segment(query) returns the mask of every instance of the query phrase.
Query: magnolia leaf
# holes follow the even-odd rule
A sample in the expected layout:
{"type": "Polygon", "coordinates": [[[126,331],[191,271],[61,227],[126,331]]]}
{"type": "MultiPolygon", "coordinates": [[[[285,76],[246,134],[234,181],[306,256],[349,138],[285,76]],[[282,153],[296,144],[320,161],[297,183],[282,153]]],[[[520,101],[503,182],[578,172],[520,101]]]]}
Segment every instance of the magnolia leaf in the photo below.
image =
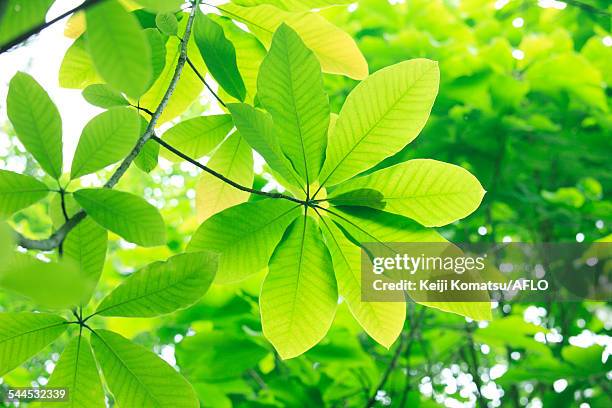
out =
{"type": "Polygon", "coordinates": [[[74,179],[99,170],[122,159],[131,151],[139,137],[140,127],[139,115],[133,109],[125,107],[115,107],[94,117],[84,127],[73,159],[70,178],[74,179]]]}
{"type": "Polygon", "coordinates": [[[160,151],[160,145],[156,141],[152,140],[148,140],[143,147],[133,162],[137,165],[136,166],[146,173],[150,172],[156,167],[158,163],[158,159],[160,151]]]}
{"type": "Polygon", "coordinates": [[[319,63],[313,54],[304,44],[298,35],[289,26],[282,24],[274,35],[269,53],[262,63],[258,78],[258,98],[262,105],[272,116],[276,133],[283,136],[278,139],[280,146],[304,181],[309,185],[316,180],[323,162],[329,123],[329,101],[323,89],[322,76],[319,63]]]}
{"type": "Polygon", "coordinates": [[[413,59],[381,69],[356,86],[346,99],[328,142],[325,163],[320,175],[321,185],[335,185],[375,165],[383,159],[396,153],[417,136],[427,121],[438,89],[439,72],[437,63],[426,59],[413,59]]]}
{"type": "Polygon", "coordinates": [[[85,100],[91,104],[106,109],[119,106],[127,106],[129,103],[120,92],[115,91],[105,84],[93,84],[88,86],[83,90],[82,94],[85,100]]]}
{"type": "MultiPolygon", "coordinates": [[[[243,186],[252,186],[254,177],[252,150],[248,144],[241,136],[238,131],[229,136],[212,156],[207,166],[218,173],[243,186]]],[[[238,189],[215,177],[208,173],[202,173],[196,188],[196,206],[199,218],[202,221],[225,209],[248,200],[250,193],[238,189]]]]}
{"type": "Polygon", "coordinates": [[[43,313],[5,313],[0,313],[0,377],[9,372],[36,354],[57,338],[65,331],[68,326],[62,317],[55,315],[43,313]]]}
{"type": "Polygon", "coordinates": [[[354,41],[349,35],[318,14],[306,12],[292,13],[277,8],[271,5],[265,4],[252,7],[243,7],[233,4],[225,4],[217,8],[229,17],[240,21],[247,25],[266,45],[270,44],[273,34],[281,24],[285,23],[297,32],[306,46],[314,52],[318,59],[324,72],[344,75],[356,79],[364,79],[368,74],[368,68],[367,63],[354,41]]]}
{"type": "Polygon", "coordinates": [[[5,170],[0,170],[0,219],[5,219],[9,217],[14,213],[35,203],[47,196],[49,189],[45,184],[30,176],[20,174],[5,170]]]}
{"type": "Polygon", "coordinates": [[[166,49],[165,40],[157,29],[153,28],[149,28],[144,30],[145,35],[151,50],[151,61],[152,73],[149,85],[150,87],[158,78],[165,67],[166,61],[166,49]]]}
{"type": "Polygon", "coordinates": [[[59,309],[71,307],[78,305],[90,286],[85,278],[81,276],[77,265],[69,259],[60,260],[60,262],[44,262],[22,253],[14,253],[11,261],[0,265],[0,287],[30,298],[36,304],[49,309],[59,309]]]}
{"type": "Polygon", "coordinates": [[[174,13],[168,12],[163,13],[159,13],[156,15],[155,22],[160,31],[165,34],[169,36],[178,35],[178,22],[176,17],[174,13]]]}
{"type": "Polygon", "coordinates": [[[105,316],[150,317],[171,313],[177,310],[185,308],[197,302],[209,288],[214,278],[217,267],[217,255],[211,252],[194,252],[175,256],[164,262],[155,262],[129,276],[126,280],[105,298],[97,308],[96,314],[105,316]]]}
{"type": "Polygon", "coordinates": [[[68,49],[62,61],[59,72],[59,83],[61,87],[75,89],[81,89],[93,84],[103,82],[98,74],[86,46],[85,36],[80,36],[68,49]]]}
{"type": "MultiPolygon", "coordinates": [[[[195,73],[189,67],[185,67],[171,97],[157,122],[158,127],[182,114],[198,97],[202,91],[204,85],[195,73]]],[[[166,47],[166,58],[164,68],[159,76],[142,97],[133,103],[139,103],[140,106],[154,112],[163,99],[173,77],[180,54],[181,41],[176,37],[171,37],[167,40],[166,47]]],[[[204,76],[206,72],[193,42],[191,38],[188,45],[188,52],[190,59],[197,67],[199,72],[204,76]]],[[[179,31],[184,27],[184,22],[188,19],[184,18],[179,24],[179,31]]]]}
{"type": "Polygon", "coordinates": [[[38,162],[45,172],[57,179],[62,175],[62,122],[58,109],[44,89],[29,75],[19,71],[10,81],[7,99],[7,113],[10,120],[20,141],[38,162]]]}
{"type": "Polygon", "coordinates": [[[402,331],[406,315],[406,304],[402,302],[365,302],[361,300],[361,249],[350,241],[341,231],[335,223],[329,219],[323,221],[322,230],[331,256],[338,286],[338,292],[345,300],[352,314],[360,325],[372,338],[388,349],[395,341],[402,331]]]}
{"type": "MultiPolygon", "coordinates": [[[[246,90],[245,102],[253,103],[256,93],[257,76],[259,71],[260,65],[267,52],[265,48],[254,35],[245,31],[240,28],[231,20],[225,17],[213,15],[207,15],[214,21],[220,24],[223,28],[225,36],[233,45],[235,49],[238,69],[243,80],[246,90]]],[[[226,103],[239,101],[228,95],[224,99],[226,103]]]]}
{"type": "MultiPolygon", "coordinates": [[[[221,115],[216,115],[202,116],[186,120],[179,123],[168,130],[162,136],[163,140],[185,154],[194,159],[198,159],[210,153],[224,139],[231,129],[233,125],[230,115],[225,114],[221,115]]],[[[167,159],[175,162],[183,160],[170,151],[162,151],[162,156],[167,159]]]]}
{"type": "Polygon", "coordinates": [[[85,337],[80,336],[73,338],[64,350],[52,373],[46,386],[49,388],[67,388],[67,393],[68,401],[64,403],[56,401],[43,403],[42,407],[98,408],[102,408],[106,407],[105,400],[105,395],[94,357],[89,343],[85,337]]]}
{"type": "Polygon", "coordinates": [[[209,218],[200,226],[193,236],[188,246],[187,251],[211,250],[220,254],[219,265],[217,272],[216,283],[229,283],[242,280],[260,271],[266,267],[273,251],[287,227],[300,212],[300,206],[286,200],[265,199],[260,201],[244,203],[227,209],[209,218]]]}
{"type": "Polygon", "coordinates": [[[0,7],[0,45],[3,45],[18,37],[32,28],[44,22],[46,14],[54,0],[6,0],[0,7]]]}
{"type": "Polygon", "coordinates": [[[108,232],[90,218],[86,218],[70,231],[63,243],[64,258],[74,261],[79,270],[81,279],[84,280],[86,286],[81,300],[81,304],[87,304],[100,278],[104,265],[108,244],[108,232]]]}
{"type": "MultiPolygon", "coordinates": [[[[359,243],[383,242],[421,242],[425,243],[446,242],[444,238],[432,229],[427,229],[410,219],[401,216],[364,207],[347,207],[341,209],[337,208],[333,209],[334,214],[329,213],[332,220],[341,226],[359,243]]],[[[471,318],[475,320],[491,320],[491,307],[489,302],[418,302],[424,305],[471,318]]]]}
{"type": "Polygon", "coordinates": [[[378,208],[367,198],[353,196],[349,201],[345,194],[362,189],[371,189],[380,193],[384,202],[384,211],[391,212],[411,218],[423,225],[430,227],[446,225],[465,217],[473,212],[479,205],[485,193],[477,178],[466,170],[458,166],[433,160],[417,159],[398,164],[378,171],[363,177],[355,178],[344,183],[330,195],[330,201],[341,199],[345,205],[363,205],[378,208]]]}
{"type": "Polygon", "coordinates": [[[167,407],[188,408],[200,408],[199,400],[192,386],[173,368],[154,353],[138,345],[134,344],[120,335],[106,330],[96,330],[91,337],[92,346],[97,361],[104,375],[105,380],[118,406],[125,407],[140,407],[163,408],[167,407]]]}
{"type": "Polygon", "coordinates": [[[274,251],[269,264],[269,271],[263,283],[260,299],[260,306],[263,334],[273,345],[283,360],[300,355],[314,346],[327,334],[334,318],[338,300],[337,288],[330,256],[315,221],[309,216],[297,218],[288,229],[283,239],[274,251]]]}
{"type": "Polygon", "coordinates": [[[131,97],[136,98],[142,95],[149,86],[152,76],[152,66],[148,63],[142,63],[151,61],[151,49],[143,31],[135,17],[127,12],[116,0],[106,0],[87,9],[86,14],[87,29],[86,34],[88,48],[97,71],[110,86],[125,93],[131,97]]]}
{"type": "Polygon", "coordinates": [[[282,179],[297,186],[303,185],[298,175],[294,170],[291,163],[284,154],[281,149],[274,128],[274,124],[270,114],[246,104],[229,104],[228,109],[232,115],[232,118],[236,127],[242,136],[266,161],[272,170],[280,175],[282,179]]]}
{"type": "Polygon", "coordinates": [[[244,101],[246,94],[245,86],[237,66],[236,59],[236,52],[234,46],[225,36],[223,28],[203,13],[197,12],[194,25],[194,38],[205,63],[210,73],[224,90],[230,95],[239,100],[244,101]]]}
{"type": "Polygon", "coordinates": [[[84,189],[76,191],[73,195],[76,200],[86,212],[90,216],[100,225],[117,234],[126,240],[144,247],[161,245],[165,243],[166,238],[164,221],[156,208],[140,197],[129,193],[101,188],[99,189],[84,189]]]}

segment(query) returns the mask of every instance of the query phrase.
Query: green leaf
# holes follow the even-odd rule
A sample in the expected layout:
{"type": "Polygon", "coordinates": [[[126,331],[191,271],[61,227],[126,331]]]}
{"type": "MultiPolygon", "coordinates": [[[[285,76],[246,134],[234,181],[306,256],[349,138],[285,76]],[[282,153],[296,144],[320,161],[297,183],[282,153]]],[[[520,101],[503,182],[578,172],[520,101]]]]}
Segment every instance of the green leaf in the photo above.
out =
{"type": "Polygon", "coordinates": [[[286,200],[267,199],[262,201],[244,203],[227,209],[206,220],[198,229],[193,236],[187,248],[188,251],[210,250],[220,254],[216,283],[229,283],[242,280],[253,274],[263,270],[267,265],[271,255],[287,227],[300,212],[300,206],[286,200]]]}
{"type": "Polygon", "coordinates": [[[90,54],[97,70],[104,80],[112,87],[123,92],[132,97],[136,98],[142,95],[149,86],[152,76],[152,69],[149,63],[151,59],[151,52],[149,44],[136,18],[130,14],[115,0],[108,0],[86,9],[86,20],[87,28],[86,37],[90,54]]]}
{"type": "MultiPolygon", "coordinates": [[[[253,155],[251,148],[238,132],[233,132],[215,152],[207,164],[208,167],[231,180],[243,186],[251,186],[254,180],[253,155]]],[[[209,174],[204,172],[201,176],[196,187],[196,205],[199,219],[202,221],[227,208],[244,202],[248,200],[250,193],[240,190],[209,174]]]]}
{"type": "Polygon", "coordinates": [[[62,309],[78,305],[90,286],[85,278],[80,276],[78,266],[69,259],[64,259],[59,262],[44,262],[22,253],[14,253],[11,262],[4,262],[0,267],[0,287],[30,298],[36,304],[49,309],[62,309]]]}
{"type": "Polygon", "coordinates": [[[105,316],[150,317],[171,313],[177,310],[186,308],[199,300],[209,288],[214,278],[217,267],[217,255],[211,252],[194,252],[175,256],[164,262],[155,262],[129,276],[126,280],[105,298],[97,308],[96,314],[105,316]]]}
{"type": "Polygon", "coordinates": [[[165,40],[157,29],[153,28],[149,28],[144,30],[145,35],[151,50],[151,61],[152,73],[148,88],[155,82],[164,70],[166,62],[166,47],[165,40]]]}
{"type": "Polygon", "coordinates": [[[85,100],[91,104],[106,109],[121,106],[128,106],[129,102],[125,99],[121,93],[114,90],[105,84],[93,84],[88,86],[83,90],[82,94],[85,100]]]}
{"type": "Polygon", "coordinates": [[[332,220],[327,217],[322,222],[321,228],[328,248],[330,252],[338,286],[338,292],[345,300],[352,314],[360,325],[372,338],[388,349],[395,341],[402,331],[406,315],[406,304],[402,302],[362,302],[361,297],[361,249],[349,240],[332,220]]]}
{"type": "Polygon", "coordinates": [[[81,304],[87,304],[100,278],[104,265],[108,244],[108,234],[106,230],[97,224],[90,218],[86,218],[70,231],[63,244],[64,256],[67,259],[73,260],[79,270],[80,278],[84,280],[86,284],[85,292],[81,300],[81,304]]]}
{"type": "Polygon", "coordinates": [[[103,372],[108,388],[113,395],[118,406],[125,407],[140,407],[163,408],[167,407],[186,408],[199,408],[200,406],[197,395],[190,384],[174,369],[155,354],[148,350],[131,342],[120,335],[106,330],[96,330],[91,339],[92,345],[96,359],[103,372]]]}
{"type": "Polygon", "coordinates": [[[54,0],[7,0],[5,4],[0,5],[0,45],[3,45],[18,37],[32,28],[44,22],[46,14],[54,0]]]}
{"type": "Polygon", "coordinates": [[[31,205],[41,200],[48,194],[49,190],[45,184],[30,176],[20,174],[5,170],[0,170],[0,219],[5,219],[9,217],[14,213],[31,205]]]}
{"type": "MultiPolygon", "coordinates": [[[[378,171],[363,177],[359,177],[348,181],[342,184],[330,194],[330,198],[339,197],[349,192],[361,189],[370,189],[380,192],[385,205],[383,210],[411,218],[423,225],[430,227],[446,225],[465,217],[473,212],[479,205],[485,192],[476,177],[461,167],[439,161],[424,159],[417,159],[398,164],[378,171]]],[[[374,206],[362,197],[354,197],[350,199],[344,196],[343,205],[357,205],[374,206]]]]}
{"type": "Polygon", "coordinates": [[[148,140],[143,147],[135,159],[134,162],[138,168],[147,173],[151,172],[157,166],[158,162],[158,158],[160,150],[160,145],[156,141],[152,140],[148,140]]]}
{"type": "Polygon", "coordinates": [[[10,81],[7,99],[7,113],[20,141],[48,174],[57,179],[62,175],[62,123],[59,111],[45,90],[29,75],[19,71],[10,81]]]}
{"type": "Polygon", "coordinates": [[[103,408],[106,406],[105,401],[105,395],[94,357],[89,343],[85,337],[80,335],[72,339],[63,352],[52,373],[46,386],[49,388],[66,388],[68,391],[68,401],[64,402],[59,402],[55,401],[41,404],[44,407],[57,407],[61,408],[65,407],[76,408],[103,408]]]}
{"type": "Polygon", "coordinates": [[[161,32],[169,36],[178,35],[178,22],[176,17],[174,13],[164,12],[165,13],[160,13],[156,15],[155,21],[157,26],[161,32]]]}
{"type": "Polygon", "coordinates": [[[242,7],[232,4],[225,4],[217,8],[229,17],[245,23],[266,45],[270,44],[273,34],[281,24],[285,23],[295,30],[308,48],[312,50],[318,59],[324,72],[345,75],[355,79],[364,79],[368,74],[368,68],[367,63],[354,41],[348,34],[332,24],[319,14],[304,12],[293,13],[284,11],[271,5],[265,4],[252,7],[242,7]]]}
{"type": "Polygon", "coordinates": [[[424,126],[429,116],[438,89],[439,79],[439,70],[436,62],[424,59],[413,59],[381,69],[355,87],[346,99],[328,143],[325,163],[320,175],[321,185],[335,185],[375,165],[383,159],[396,153],[415,138],[424,126]]]}
{"type": "Polygon", "coordinates": [[[61,87],[75,89],[81,89],[93,84],[103,82],[98,74],[86,46],[85,36],[83,35],[75,40],[73,44],[67,50],[62,61],[59,72],[59,83],[61,87]]]}
{"type": "MultiPolygon", "coordinates": [[[[341,209],[337,208],[332,209],[333,213],[328,213],[331,219],[349,233],[354,240],[359,243],[386,242],[421,242],[425,243],[446,242],[446,240],[434,230],[425,228],[412,220],[401,216],[364,207],[346,207],[341,209]]],[[[469,317],[475,320],[491,320],[491,307],[489,302],[420,302],[421,304],[441,310],[469,317]]]]}
{"type": "Polygon", "coordinates": [[[232,115],[232,118],[236,127],[242,136],[266,161],[272,170],[280,175],[282,179],[296,186],[300,186],[301,184],[299,177],[293,168],[291,163],[284,154],[281,149],[274,128],[274,124],[270,114],[246,104],[229,104],[228,109],[232,115]]]}
{"type": "MultiPolygon", "coordinates": [[[[185,67],[170,99],[159,119],[156,125],[160,126],[182,114],[200,95],[204,85],[191,68],[185,67]]],[[[153,84],[139,100],[140,106],[148,109],[154,112],[163,98],[171,82],[180,54],[180,40],[176,37],[171,37],[167,40],[166,47],[166,56],[165,67],[159,76],[153,84]]],[[[194,43],[191,38],[188,45],[188,53],[191,59],[202,75],[206,74],[203,64],[194,43]]],[[[182,29],[187,18],[183,18],[179,24],[179,30],[182,29]]]]}
{"type": "Polygon", "coordinates": [[[72,162],[71,177],[73,179],[95,172],[122,159],[131,151],[139,137],[140,127],[140,119],[136,111],[130,108],[122,107],[115,107],[94,117],[84,127],[72,162]]]}
{"type": "Polygon", "coordinates": [[[158,12],[168,12],[179,11],[180,7],[184,2],[184,0],[133,0],[138,4],[147,9],[158,12]]]}
{"type": "Polygon", "coordinates": [[[290,11],[300,11],[316,9],[320,9],[336,5],[345,5],[353,2],[350,0],[233,0],[233,2],[239,5],[249,7],[264,4],[268,4],[290,11]]]}
{"type": "Polygon", "coordinates": [[[0,313],[0,376],[9,372],[36,354],[61,335],[67,328],[66,322],[62,317],[55,315],[43,313],[0,313]]]}
{"type": "Polygon", "coordinates": [[[129,193],[102,188],[100,189],[84,189],[76,191],[73,195],[79,204],[98,224],[119,235],[127,241],[146,247],[164,244],[166,239],[164,222],[157,209],[140,197],[129,193]]]}
{"type": "MultiPolygon", "coordinates": [[[[246,96],[245,101],[249,103],[253,103],[256,93],[257,77],[261,63],[267,52],[265,48],[254,35],[245,31],[240,28],[231,20],[225,17],[213,15],[208,16],[222,26],[226,37],[233,45],[236,52],[237,66],[246,88],[246,96]]],[[[237,100],[228,95],[224,102],[237,102],[237,100]]]]}
{"type": "Polygon", "coordinates": [[[272,116],[276,133],[283,136],[279,139],[280,146],[304,181],[309,185],[316,180],[323,162],[330,116],[328,98],[323,89],[322,76],[319,63],[313,54],[304,44],[298,35],[289,26],[282,24],[274,35],[269,53],[262,63],[258,79],[258,98],[262,105],[272,116]]]}
{"type": "Polygon", "coordinates": [[[240,101],[244,101],[246,94],[245,86],[237,67],[236,58],[236,52],[232,43],[226,38],[222,27],[204,14],[198,11],[194,25],[194,38],[196,43],[210,73],[224,90],[229,94],[240,101]]]}
{"type": "Polygon", "coordinates": [[[176,351],[177,361],[181,368],[191,380],[217,381],[239,377],[245,371],[256,366],[259,361],[269,354],[268,350],[244,335],[234,335],[225,331],[214,331],[210,332],[202,332],[186,338],[177,345],[176,351]]]}
{"type": "Polygon", "coordinates": [[[4,222],[0,220],[0,259],[4,260],[8,263],[12,259],[13,255],[13,251],[14,239],[12,232],[8,225],[4,222]]]}
{"type": "MultiPolygon", "coordinates": [[[[190,157],[194,159],[198,159],[210,153],[224,139],[231,129],[233,125],[230,115],[225,114],[221,115],[216,115],[202,116],[186,120],[179,123],[168,130],[162,136],[163,140],[190,157]]],[[[162,151],[162,156],[167,159],[175,162],[183,160],[169,151],[162,151]]]]}
{"type": "Polygon", "coordinates": [[[270,260],[268,273],[263,284],[260,299],[261,320],[264,335],[273,345],[283,359],[287,359],[300,355],[318,343],[327,333],[334,318],[338,300],[337,288],[330,256],[315,221],[308,215],[295,220],[274,252],[270,260]]]}

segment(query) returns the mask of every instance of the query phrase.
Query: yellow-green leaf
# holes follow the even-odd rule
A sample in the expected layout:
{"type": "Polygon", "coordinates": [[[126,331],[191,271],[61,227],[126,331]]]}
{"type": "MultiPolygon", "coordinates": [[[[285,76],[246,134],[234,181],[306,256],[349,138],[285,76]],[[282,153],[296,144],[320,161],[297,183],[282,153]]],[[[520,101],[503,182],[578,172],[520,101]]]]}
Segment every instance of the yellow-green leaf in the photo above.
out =
{"type": "Polygon", "coordinates": [[[33,204],[42,199],[48,194],[49,190],[45,184],[30,176],[16,173],[0,169],[0,219],[6,219],[14,213],[33,204]]]}

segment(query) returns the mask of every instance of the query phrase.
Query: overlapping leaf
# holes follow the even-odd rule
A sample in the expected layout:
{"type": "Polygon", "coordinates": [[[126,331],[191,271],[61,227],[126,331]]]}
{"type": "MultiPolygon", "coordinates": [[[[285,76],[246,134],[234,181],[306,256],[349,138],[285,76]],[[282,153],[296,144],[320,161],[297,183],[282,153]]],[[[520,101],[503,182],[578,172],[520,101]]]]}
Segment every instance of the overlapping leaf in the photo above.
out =
{"type": "MultiPolygon", "coordinates": [[[[192,158],[197,159],[210,153],[226,136],[232,127],[232,123],[230,115],[210,115],[208,116],[202,116],[186,120],[179,123],[171,128],[163,134],[163,139],[177,149],[192,158]]],[[[180,161],[182,159],[170,152],[162,152],[162,156],[172,161],[180,161]]]]}

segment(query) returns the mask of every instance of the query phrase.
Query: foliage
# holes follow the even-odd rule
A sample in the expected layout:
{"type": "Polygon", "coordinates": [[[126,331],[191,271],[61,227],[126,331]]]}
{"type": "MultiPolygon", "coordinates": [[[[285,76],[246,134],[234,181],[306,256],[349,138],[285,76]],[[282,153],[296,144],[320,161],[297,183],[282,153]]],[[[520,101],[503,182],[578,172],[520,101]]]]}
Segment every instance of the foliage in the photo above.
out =
{"type": "MultiPolygon", "coordinates": [[[[0,395],[9,386],[34,384],[70,388],[70,406],[106,406],[105,398],[120,407],[343,406],[436,406],[447,402],[520,406],[542,401],[545,406],[607,406],[610,361],[601,363],[609,325],[609,306],[591,303],[532,305],[474,303],[363,302],[361,298],[361,246],[368,242],[547,242],[601,238],[609,234],[611,204],[609,200],[610,73],[610,9],[603,1],[564,3],[567,9],[543,8],[533,2],[468,0],[463,2],[361,0],[354,6],[343,0],[237,0],[215,7],[177,1],[105,0],[88,4],[69,19],[65,34],[75,40],[65,54],[58,74],[60,87],[82,89],[83,100],[104,110],[84,126],[69,173],[62,152],[62,120],[56,104],[32,76],[18,71],[8,84],[6,133],[11,151],[6,155],[28,163],[23,172],[0,170],[0,228],[0,341],[0,395]],[[587,330],[595,338],[587,349],[571,343],[587,330]],[[198,103],[205,87],[219,105],[198,103]],[[56,368],[44,371],[50,358],[56,368]]],[[[40,22],[53,1],[11,1],[0,12],[0,43],[6,44],[40,22]]]]}

